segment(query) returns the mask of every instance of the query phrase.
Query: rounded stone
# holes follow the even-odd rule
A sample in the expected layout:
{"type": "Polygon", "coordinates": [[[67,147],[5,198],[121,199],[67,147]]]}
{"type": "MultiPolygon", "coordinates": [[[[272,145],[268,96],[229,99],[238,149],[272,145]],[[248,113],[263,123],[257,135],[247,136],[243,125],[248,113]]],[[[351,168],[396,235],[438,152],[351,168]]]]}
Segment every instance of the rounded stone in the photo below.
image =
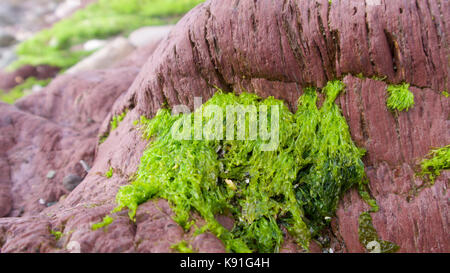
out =
{"type": "Polygon", "coordinates": [[[68,191],[72,191],[80,184],[83,179],[79,176],[74,174],[70,174],[65,177],[64,178],[62,183],[63,183],[64,188],[68,190],[68,191]]]}
{"type": "Polygon", "coordinates": [[[16,41],[15,37],[5,32],[1,31],[0,32],[0,47],[8,47],[14,44],[16,41]]]}

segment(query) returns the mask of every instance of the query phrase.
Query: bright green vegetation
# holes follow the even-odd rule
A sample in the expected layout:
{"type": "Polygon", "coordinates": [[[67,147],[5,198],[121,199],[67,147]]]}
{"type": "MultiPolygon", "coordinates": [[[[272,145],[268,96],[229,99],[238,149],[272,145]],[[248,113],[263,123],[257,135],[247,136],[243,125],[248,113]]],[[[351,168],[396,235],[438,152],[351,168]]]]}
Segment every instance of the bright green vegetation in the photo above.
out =
{"type": "Polygon", "coordinates": [[[104,174],[105,177],[109,179],[110,178],[114,175],[113,174],[114,171],[112,167],[110,167],[108,171],[104,174]]]}
{"type": "MultiPolygon", "coordinates": [[[[171,128],[180,119],[193,120],[194,114],[172,116],[168,109],[161,109],[153,119],[141,118],[141,127],[145,137],[152,140],[142,157],[138,172],[132,184],[120,188],[116,198],[118,205],[113,213],[128,207],[130,218],[134,219],[138,205],[154,198],[163,198],[168,200],[175,214],[174,220],[187,230],[196,224],[190,214],[195,210],[207,222],[198,232],[209,230],[224,242],[227,250],[235,252],[277,252],[283,240],[282,226],[292,235],[303,248],[308,249],[310,240],[329,224],[329,220],[334,214],[341,195],[354,185],[362,186],[365,182],[364,167],[361,158],[365,152],[356,147],[351,139],[346,122],[334,101],[345,86],[339,81],[330,82],[323,90],[327,97],[321,109],[317,109],[317,96],[315,88],[308,88],[298,102],[298,111],[293,115],[281,101],[270,98],[263,100],[255,95],[244,93],[239,96],[219,92],[196,112],[202,111],[210,105],[216,105],[225,110],[227,105],[279,106],[280,120],[279,124],[280,142],[276,151],[261,151],[265,142],[259,137],[255,140],[176,140],[172,138],[171,128]],[[236,221],[233,231],[228,231],[216,221],[215,214],[231,213],[236,221]]],[[[203,125],[207,125],[214,117],[203,114],[203,125]]],[[[269,130],[275,129],[270,126],[271,108],[267,108],[269,130]]],[[[251,120],[249,114],[246,119],[247,126],[251,120]]]]}
{"type": "Polygon", "coordinates": [[[422,177],[427,177],[433,185],[436,178],[440,175],[442,170],[446,169],[450,169],[450,145],[447,146],[437,149],[431,151],[427,156],[421,163],[421,172],[418,174],[422,177]]]}
{"type": "Polygon", "coordinates": [[[183,241],[180,242],[171,246],[171,248],[175,250],[180,253],[192,253],[194,252],[190,246],[189,246],[187,242],[183,240],[183,241]]]}
{"type": "Polygon", "coordinates": [[[414,104],[414,97],[413,93],[409,90],[410,85],[406,83],[404,83],[400,85],[389,85],[387,89],[389,96],[387,100],[387,104],[388,108],[394,111],[395,110],[401,111],[405,110],[408,111],[414,104]]]}
{"type": "Polygon", "coordinates": [[[92,230],[94,231],[101,228],[105,227],[112,223],[114,219],[110,216],[108,215],[103,218],[102,222],[98,223],[92,225],[92,230]]]}
{"type": "Polygon", "coordinates": [[[119,124],[123,121],[126,116],[128,112],[128,110],[126,110],[120,114],[113,117],[110,123],[110,131],[100,137],[99,143],[101,144],[102,143],[106,140],[111,132],[118,128],[119,124]]]}
{"type": "Polygon", "coordinates": [[[7,92],[0,90],[0,101],[2,101],[9,104],[14,104],[17,100],[21,98],[28,93],[27,92],[27,91],[31,91],[34,85],[39,85],[43,87],[45,87],[51,80],[52,79],[44,80],[37,80],[36,78],[32,77],[24,81],[22,84],[18,85],[12,89],[8,92],[7,92]]]}
{"type": "Polygon", "coordinates": [[[446,97],[447,98],[449,98],[450,96],[448,92],[446,91],[442,91],[442,95],[446,97]]]}
{"type": "Polygon", "coordinates": [[[49,232],[54,236],[57,241],[61,238],[63,234],[61,233],[63,232],[52,230],[49,232]]]}
{"type": "Polygon", "coordinates": [[[114,116],[110,124],[111,130],[112,131],[116,129],[126,116],[126,115],[128,111],[127,110],[122,113],[116,116],[114,116]]]}
{"type": "Polygon", "coordinates": [[[79,45],[91,39],[98,38],[106,38],[120,34],[126,34],[142,26],[172,23],[176,22],[184,13],[205,0],[100,0],[76,12],[70,17],[57,23],[51,28],[40,32],[35,36],[19,45],[17,49],[17,53],[19,57],[18,61],[12,64],[11,68],[17,68],[25,64],[38,65],[44,64],[51,65],[63,68],[67,68],[75,64],[83,57],[91,53],[82,50],[76,51],[70,49],[74,46],[79,45]]]}

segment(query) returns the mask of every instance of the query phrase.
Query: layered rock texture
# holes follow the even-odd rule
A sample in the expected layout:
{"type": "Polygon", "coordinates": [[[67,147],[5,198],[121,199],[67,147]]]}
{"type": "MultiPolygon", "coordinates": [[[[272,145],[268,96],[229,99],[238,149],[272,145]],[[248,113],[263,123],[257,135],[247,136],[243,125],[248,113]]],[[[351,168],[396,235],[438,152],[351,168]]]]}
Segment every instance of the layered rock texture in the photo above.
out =
{"type": "MultiPolygon", "coordinates": [[[[120,65],[113,68],[60,76],[41,92],[22,99],[13,106],[0,103],[0,218],[0,252],[68,252],[78,245],[81,252],[172,252],[171,245],[182,240],[190,241],[194,249],[201,252],[225,252],[221,241],[207,233],[197,237],[185,232],[171,218],[172,211],[165,200],[149,201],[139,207],[135,223],[130,221],[126,211],[119,213],[113,223],[105,229],[92,230],[91,225],[101,220],[115,205],[115,196],[119,187],[128,184],[130,178],[136,171],[146,144],[133,122],[143,115],[151,118],[162,105],[194,104],[194,97],[202,97],[204,102],[216,92],[215,85],[226,91],[253,92],[263,97],[272,96],[286,101],[291,109],[295,110],[297,100],[306,86],[322,87],[327,81],[339,78],[346,84],[346,91],[337,100],[348,123],[354,143],[368,150],[364,160],[372,194],[379,204],[380,210],[373,214],[374,225],[382,239],[394,242],[400,246],[400,252],[450,252],[448,183],[450,179],[450,172],[445,170],[431,187],[415,176],[417,164],[432,148],[450,144],[450,100],[441,94],[450,87],[450,2],[437,0],[405,1],[362,0],[358,1],[293,1],[212,0],[200,5],[187,14],[158,46],[139,49],[120,65]],[[390,112],[386,106],[386,83],[408,82],[415,97],[415,106],[407,112],[390,112]],[[127,116],[101,145],[98,137],[108,132],[111,119],[127,109],[127,116]],[[62,186],[62,179],[72,173],[85,179],[70,193],[62,186]],[[79,160],[84,160],[91,167],[87,175],[79,160]],[[104,175],[111,167],[114,173],[110,179],[104,175]],[[55,231],[62,231],[62,237],[51,235],[55,231]]],[[[366,251],[358,240],[358,215],[368,208],[354,189],[343,197],[329,232],[333,251],[348,252],[366,251]]],[[[302,251],[290,239],[286,238],[282,252],[302,251]]],[[[218,216],[225,226],[232,227],[233,223],[226,216],[218,216]]],[[[313,244],[311,251],[323,251],[313,244]]]]}

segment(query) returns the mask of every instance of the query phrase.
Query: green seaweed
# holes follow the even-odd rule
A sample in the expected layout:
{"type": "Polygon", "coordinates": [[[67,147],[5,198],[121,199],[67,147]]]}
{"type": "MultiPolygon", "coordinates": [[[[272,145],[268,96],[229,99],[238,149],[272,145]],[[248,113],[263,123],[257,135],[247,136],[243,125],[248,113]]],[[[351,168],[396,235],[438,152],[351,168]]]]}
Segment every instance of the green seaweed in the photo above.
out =
{"type": "Polygon", "coordinates": [[[60,240],[61,236],[62,238],[63,233],[59,231],[53,230],[51,230],[50,233],[54,236],[57,241],[60,240]]]}
{"type": "Polygon", "coordinates": [[[172,249],[180,253],[194,253],[193,249],[192,248],[186,241],[183,240],[178,243],[172,245],[171,248],[172,249]]]}
{"type": "Polygon", "coordinates": [[[51,79],[43,80],[39,80],[33,77],[31,77],[27,79],[22,83],[18,85],[9,91],[8,92],[0,90],[0,101],[2,101],[9,104],[13,104],[19,99],[31,92],[31,90],[33,86],[38,85],[44,87],[48,85],[50,83],[51,79]]]}
{"type": "Polygon", "coordinates": [[[110,130],[112,131],[116,129],[126,116],[128,112],[128,110],[125,110],[125,111],[118,115],[114,116],[111,122],[110,123],[110,130]]]}
{"type": "Polygon", "coordinates": [[[423,178],[428,178],[432,185],[434,183],[436,178],[440,175],[442,170],[446,169],[450,169],[450,145],[433,150],[426,156],[427,157],[420,162],[421,170],[418,175],[423,178]]]}
{"type": "MultiPolygon", "coordinates": [[[[364,166],[361,159],[365,152],[354,145],[350,137],[348,125],[334,101],[345,86],[339,81],[332,81],[322,90],[327,97],[321,108],[317,109],[317,94],[315,88],[307,88],[298,103],[298,111],[294,114],[280,101],[271,97],[264,100],[255,95],[244,93],[239,96],[218,92],[195,113],[203,113],[202,124],[207,125],[215,116],[204,114],[208,106],[215,105],[225,110],[228,105],[279,106],[279,146],[273,151],[263,151],[262,147],[268,143],[260,137],[250,140],[246,131],[246,140],[227,140],[224,133],[222,140],[195,140],[195,129],[190,132],[191,140],[177,140],[172,137],[171,129],[176,122],[195,121],[194,114],[171,115],[169,110],[161,109],[153,119],[140,118],[141,128],[145,137],[152,140],[141,158],[139,169],[133,182],[119,190],[116,198],[118,205],[113,213],[128,207],[130,219],[134,219],[138,205],[155,198],[167,199],[175,213],[174,220],[188,231],[195,223],[191,216],[191,212],[197,212],[207,222],[198,232],[210,231],[223,241],[228,251],[239,252],[277,252],[283,240],[282,226],[291,234],[304,249],[308,249],[310,240],[329,224],[330,217],[334,216],[338,202],[343,193],[353,186],[365,183],[364,166]],[[216,221],[215,215],[230,212],[236,220],[234,227],[230,232],[216,221]]],[[[272,108],[268,107],[267,111],[257,117],[260,121],[262,115],[268,115],[269,131],[275,130],[270,123],[272,108]]],[[[250,115],[245,115],[245,124],[258,121],[250,115]]]]}
{"type": "Polygon", "coordinates": [[[114,175],[113,174],[114,171],[112,167],[110,167],[108,171],[104,174],[105,177],[109,179],[110,178],[114,175]]]}
{"type": "Polygon", "coordinates": [[[400,85],[389,85],[387,89],[389,96],[387,100],[387,107],[393,111],[395,110],[402,111],[406,110],[407,112],[414,104],[414,97],[413,93],[409,90],[410,85],[406,83],[404,83],[400,85]]]}
{"type": "Polygon", "coordinates": [[[84,57],[92,53],[91,51],[78,50],[74,50],[74,46],[79,45],[91,39],[100,39],[109,37],[120,34],[126,34],[142,26],[155,25],[160,25],[169,23],[173,23],[180,18],[184,13],[205,0],[100,0],[76,12],[70,17],[56,23],[50,28],[42,31],[33,37],[22,43],[17,48],[18,60],[9,67],[12,70],[27,64],[36,65],[41,65],[45,64],[63,68],[67,68],[77,63],[84,57]]]}
{"type": "Polygon", "coordinates": [[[126,116],[128,112],[128,109],[118,115],[113,116],[112,120],[110,122],[110,126],[109,131],[104,134],[100,136],[99,143],[100,144],[104,143],[109,136],[111,132],[118,128],[119,124],[123,121],[126,116]]]}
{"type": "Polygon", "coordinates": [[[446,91],[442,91],[442,95],[447,98],[449,98],[450,96],[448,92],[446,91]]]}
{"type": "Polygon", "coordinates": [[[101,222],[93,224],[91,228],[92,228],[93,231],[95,231],[101,228],[103,228],[109,226],[114,220],[115,219],[108,215],[106,216],[105,216],[101,222]]]}

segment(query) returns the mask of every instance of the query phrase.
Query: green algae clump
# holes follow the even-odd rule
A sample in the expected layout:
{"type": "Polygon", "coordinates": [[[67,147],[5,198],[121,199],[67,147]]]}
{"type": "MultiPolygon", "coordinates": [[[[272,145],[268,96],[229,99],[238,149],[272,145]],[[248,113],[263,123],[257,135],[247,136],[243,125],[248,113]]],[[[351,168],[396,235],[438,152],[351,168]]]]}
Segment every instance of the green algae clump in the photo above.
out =
{"type": "Polygon", "coordinates": [[[406,110],[407,112],[414,104],[414,97],[413,93],[409,90],[410,85],[406,83],[404,83],[400,85],[389,85],[387,89],[389,96],[387,100],[387,107],[393,111],[395,110],[402,111],[406,110]]]}
{"type": "Polygon", "coordinates": [[[60,239],[63,235],[63,233],[59,231],[54,230],[50,230],[51,235],[53,235],[55,237],[56,241],[59,241],[60,239]]]}
{"type": "Polygon", "coordinates": [[[446,169],[450,169],[450,145],[446,146],[438,149],[433,150],[427,155],[425,159],[423,159],[420,165],[421,167],[421,171],[418,175],[422,177],[427,177],[433,185],[435,180],[440,175],[442,170],[446,169]]]}
{"type": "Polygon", "coordinates": [[[107,226],[111,224],[114,220],[111,216],[108,215],[103,218],[102,222],[97,223],[92,225],[92,230],[95,231],[99,229],[107,226]]]}
{"type": "Polygon", "coordinates": [[[180,253],[194,253],[194,250],[192,248],[186,241],[183,240],[178,243],[171,246],[171,250],[172,249],[180,253]]]}
{"type": "MultiPolygon", "coordinates": [[[[134,219],[138,205],[155,198],[167,199],[175,215],[174,220],[187,230],[196,224],[190,214],[195,211],[207,222],[199,231],[210,231],[223,241],[228,251],[239,252],[278,252],[283,240],[283,230],[289,232],[305,250],[309,248],[309,240],[330,223],[326,220],[334,215],[340,196],[352,186],[364,183],[364,166],[361,159],[365,152],[355,146],[351,139],[348,126],[334,100],[345,87],[340,81],[332,81],[322,90],[327,97],[321,108],[317,108],[317,94],[315,88],[307,88],[298,103],[298,111],[294,114],[280,101],[271,97],[264,100],[253,94],[244,93],[240,95],[218,92],[194,113],[173,115],[166,109],[161,109],[152,120],[141,118],[141,128],[145,137],[152,140],[142,156],[140,165],[134,181],[120,189],[116,198],[118,205],[113,213],[128,207],[130,219],[134,219]],[[219,116],[206,114],[208,106],[216,106],[225,111],[229,105],[253,106],[260,109],[258,116],[246,115],[243,121],[247,126],[265,119],[268,124],[267,132],[279,131],[279,144],[272,150],[266,151],[267,138],[259,136],[251,140],[246,130],[244,140],[230,140],[222,131],[219,138],[209,140],[197,140],[195,129],[190,129],[187,140],[174,140],[171,128],[177,123],[185,125],[195,121],[195,115],[200,113],[202,125],[206,128],[219,116]],[[222,213],[231,213],[236,221],[233,229],[229,231],[216,221],[215,216],[222,213]],[[279,123],[271,123],[276,111],[279,115],[279,123]]],[[[202,133],[208,139],[208,133],[202,133]]]]}
{"type": "Polygon", "coordinates": [[[111,166],[108,171],[104,174],[105,177],[109,179],[110,178],[113,176],[114,172],[113,168],[111,166]]]}

